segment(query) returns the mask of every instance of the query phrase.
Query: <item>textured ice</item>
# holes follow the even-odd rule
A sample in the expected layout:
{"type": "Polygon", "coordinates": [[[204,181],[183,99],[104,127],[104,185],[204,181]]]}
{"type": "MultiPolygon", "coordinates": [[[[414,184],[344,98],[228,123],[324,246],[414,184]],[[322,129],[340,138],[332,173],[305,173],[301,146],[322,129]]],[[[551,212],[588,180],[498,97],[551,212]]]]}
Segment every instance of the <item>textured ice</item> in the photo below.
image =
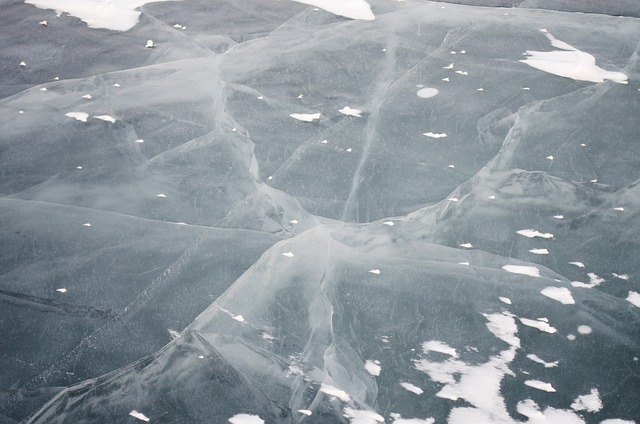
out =
{"type": "Polygon", "coordinates": [[[639,421],[640,405],[637,401],[640,350],[639,245],[638,72],[640,12],[636,1],[497,0],[313,2],[242,0],[63,2],[68,6],[107,5],[132,27],[124,31],[92,27],[62,8],[45,9],[17,0],[3,3],[0,14],[0,320],[3,337],[0,359],[0,423],[142,422],[128,413],[139,411],[152,422],[224,423],[244,418],[269,423],[497,423],[596,424],[608,420],[639,421]],[[627,84],[579,80],[596,69],[626,75],[627,84]],[[567,78],[527,66],[534,50],[567,78]],[[529,387],[527,380],[552,385],[556,393],[529,387]],[[602,406],[596,413],[591,390],[597,388],[602,406]],[[64,115],[85,112],[86,123],[64,115]]]}

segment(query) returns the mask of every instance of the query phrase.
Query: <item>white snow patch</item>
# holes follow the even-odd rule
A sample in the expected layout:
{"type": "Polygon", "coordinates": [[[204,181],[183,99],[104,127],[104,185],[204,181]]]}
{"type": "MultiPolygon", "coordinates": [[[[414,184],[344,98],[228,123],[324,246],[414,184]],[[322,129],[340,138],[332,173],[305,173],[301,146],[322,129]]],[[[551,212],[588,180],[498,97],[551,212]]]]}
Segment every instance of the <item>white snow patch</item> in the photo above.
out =
{"type": "Polygon", "coordinates": [[[540,237],[540,238],[549,239],[553,238],[553,234],[549,233],[542,233],[536,230],[532,229],[524,229],[522,230],[518,230],[517,233],[518,234],[522,235],[529,238],[540,237]]]}
{"type": "Polygon", "coordinates": [[[541,255],[547,255],[549,254],[549,250],[545,248],[535,248],[528,251],[531,253],[541,255]]]}
{"type": "Polygon", "coordinates": [[[462,243],[464,244],[460,244],[460,247],[464,248],[469,249],[473,248],[473,245],[470,243],[462,243]]]}
{"type": "Polygon", "coordinates": [[[541,294],[557,301],[563,304],[575,304],[575,301],[572,296],[570,290],[564,287],[557,287],[551,286],[547,287],[541,291],[541,294]]]}
{"type": "Polygon", "coordinates": [[[89,94],[85,94],[87,95],[83,95],[82,98],[84,99],[91,100],[92,98],[93,97],[89,94]]]}
{"type": "Polygon", "coordinates": [[[634,291],[629,291],[628,297],[625,299],[635,306],[639,308],[640,308],[640,294],[634,291]]]}
{"type": "Polygon", "coordinates": [[[89,223],[84,223],[83,226],[86,227],[90,227],[93,226],[89,223]]]}
{"type": "Polygon", "coordinates": [[[599,396],[599,392],[597,388],[592,388],[589,394],[580,396],[571,404],[571,408],[577,411],[597,412],[601,410],[603,406],[602,402],[599,396]]]}
{"type": "Polygon", "coordinates": [[[145,48],[154,48],[155,46],[153,40],[149,39],[146,43],[145,48]]]}
{"type": "Polygon", "coordinates": [[[636,424],[635,421],[630,420],[616,419],[607,419],[603,421],[602,420],[600,424],[636,424]]]}
{"type": "Polygon", "coordinates": [[[440,92],[435,88],[430,87],[426,87],[421,89],[416,92],[416,95],[421,98],[430,98],[435,96],[440,92]]]}
{"type": "Polygon", "coordinates": [[[471,265],[470,264],[470,262],[466,261],[462,261],[464,262],[458,262],[458,265],[467,266],[471,265]]]}
{"type": "Polygon", "coordinates": [[[393,226],[395,225],[393,221],[383,221],[382,223],[385,225],[389,226],[393,226]]]}
{"type": "Polygon", "coordinates": [[[442,81],[447,82],[451,81],[450,80],[447,76],[446,78],[443,78],[442,81]]]}
{"type": "Polygon", "coordinates": [[[296,411],[302,414],[307,416],[311,416],[312,415],[312,411],[304,409],[300,409],[296,411]]]}
{"type": "Polygon", "coordinates": [[[91,28],[104,28],[116,31],[126,31],[134,27],[137,23],[141,12],[134,10],[153,1],[168,1],[166,0],[87,0],[83,1],[71,0],[25,0],[25,3],[33,5],[41,9],[50,9],[64,12],[70,15],[78,18],[85,22],[91,28]]]}
{"type": "Polygon", "coordinates": [[[525,380],[525,385],[532,387],[539,390],[545,391],[551,393],[556,392],[556,391],[550,383],[546,383],[538,380],[527,380],[526,382],[525,380]]]}
{"type": "Polygon", "coordinates": [[[533,361],[542,365],[546,368],[552,368],[557,366],[559,362],[560,361],[548,362],[547,362],[542,359],[536,355],[534,354],[527,354],[527,358],[533,361]]]}
{"type": "Polygon", "coordinates": [[[64,115],[67,117],[73,118],[79,121],[83,122],[87,122],[87,120],[89,116],[87,113],[83,112],[69,112],[64,115]]]}
{"type": "Polygon", "coordinates": [[[245,320],[243,316],[241,315],[234,315],[236,316],[232,316],[232,320],[233,319],[239,322],[245,322],[245,320]]]}
{"type": "Polygon", "coordinates": [[[628,78],[625,74],[618,72],[607,71],[597,66],[595,57],[585,52],[580,51],[567,43],[557,39],[547,32],[545,35],[550,41],[553,47],[560,49],[549,52],[527,51],[528,58],[520,61],[532,67],[552,74],[577,80],[594,82],[598,83],[606,80],[610,80],[617,83],[626,84],[628,78]]]}
{"type": "Polygon", "coordinates": [[[464,76],[468,75],[468,72],[459,70],[454,72],[461,75],[466,75],[464,76]]]}
{"type": "Polygon", "coordinates": [[[399,417],[395,418],[394,419],[393,424],[433,424],[435,423],[435,419],[431,418],[422,419],[414,418],[410,419],[406,419],[399,417]]]}
{"type": "Polygon", "coordinates": [[[440,133],[426,132],[428,133],[423,133],[423,135],[428,137],[437,139],[442,138],[446,138],[448,134],[444,133],[440,133]]]}
{"type": "Polygon", "coordinates": [[[381,271],[378,269],[373,269],[369,270],[369,273],[375,274],[376,275],[380,275],[381,271]]]}
{"type": "Polygon", "coordinates": [[[336,397],[337,398],[347,403],[350,399],[349,395],[345,392],[337,388],[327,384],[323,383],[322,382],[320,389],[318,390],[330,396],[336,397]]]}
{"type": "Polygon", "coordinates": [[[585,268],[585,267],[584,263],[575,261],[573,262],[569,262],[569,264],[573,265],[579,268],[585,268]]]}
{"type": "Polygon", "coordinates": [[[362,111],[357,109],[353,109],[348,106],[346,106],[338,111],[341,113],[349,116],[360,117],[361,117],[361,115],[362,111]]]}
{"type": "Polygon", "coordinates": [[[509,298],[505,297],[499,297],[499,300],[504,303],[510,305],[512,304],[512,302],[509,298]]]}
{"type": "Polygon", "coordinates": [[[321,8],[331,13],[352,19],[359,20],[374,20],[375,16],[371,10],[370,5],[364,0],[292,0],[297,2],[314,6],[321,8]]]}
{"type": "Polygon", "coordinates": [[[516,335],[518,331],[517,325],[512,315],[507,313],[498,313],[494,314],[482,314],[488,320],[487,327],[496,337],[512,346],[516,348],[520,348],[520,340],[516,335]]]}
{"type": "Polygon", "coordinates": [[[135,410],[131,410],[133,411],[129,412],[129,415],[137,419],[145,422],[149,422],[150,420],[149,418],[142,413],[139,412],[135,410]]]}
{"type": "Polygon", "coordinates": [[[616,278],[624,280],[629,280],[630,278],[631,277],[627,274],[622,274],[612,273],[612,275],[616,278]]]}
{"type": "Polygon", "coordinates": [[[551,326],[546,322],[524,318],[519,318],[520,322],[525,325],[530,327],[537,328],[538,330],[552,334],[556,333],[557,331],[555,328],[551,326]]]}
{"type": "Polygon", "coordinates": [[[113,123],[115,123],[116,119],[109,115],[101,115],[97,116],[94,116],[94,118],[108,122],[113,123]]]}
{"type": "Polygon", "coordinates": [[[565,337],[569,340],[572,341],[576,339],[576,336],[572,334],[569,334],[565,337]]]}
{"type": "Polygon", "coordinates": [[[400,385],[405,389],[417,395],[421,395],[424,391],[420,388],[410,383],[405,382],[401,382],[400,385]]]}
{"type": "Polygon", "coordinates": [[[430,340],[432,341],[422,342],[422,348],[425,354],[431,351],[436,352],[442,353],[450,356],[457,359],[458,355],[456,349],[451,347],[445,343],[440,341],[434,340],[430,340]]]}
{"type": "Polygon", "coordinates": [[[290,252],[286,252],[282,253],[282,257],[283,256],[290,258],[294,256],[294,253],[289,251],[290,252]]]}
{"type": "Polygon", "coordinates": [[[614,207],[613,209],[614,211],[623,212],[624,210],[624,208],[622,207],[614,207]]]}
{"type": "Polygon", "coordinates": [[[454,63],[450,63],[448,66],[442,67],[445,69],[449,69],[449,70],[454,68],[454,63]]]}
{"type": "Polygon", "coordinates": [[[384,419],[385,418],[373,411],[363,410],[357,410],[347,407],[343,411],[345,417],[349,418],[352,424],[374,424],[378,422],[384,422],[384,419]]]}
{"type": "Polygon", "coordinates": [[[133,142],[140,144],[144,143],[144,140],[142,139],[138,139],[133,142]]]}
{"type": "Polygon", "coordinates": [[[564,219],[564,216],[560,214],[561,215],[554,215],[553,218],[558,219],[564,219]]]}
{"type": "Polygon", "coordinates": [[[365,363],[364,367],[368,373],[374,376],[379,376],[381,371],[381,367],[379,361],[375,360],[367,360],[365,363]]]}
{"type": "Polygon", "coordinates": [[[605,280],[594,273],[588,273],[587,275],[589,276],[590,280],[589,284],[576,281],[575,281],[571,283],[573,287],[586,288],[593,288],[599,285],[603,282],[605,281],[605,280]]]}
{"type": "Polygon", "coordinates": [[[256,415],[244,414],[237,414],[227,420],[232,424],[264,424],[264,421],[260,417],[256,415]]]}
{"type": "Polygon", "coordinates": [[[67,291],[67,289],[65,288],[60,288],[56,289],[56,291],[62,293],[66,293],[67,291]]]}
{"type": "Polygon", "coordinates": [[[536,267],[532,266],[514,265],[505,265],[501,268],[508,272],[516,274],[526,275],[534,277],[540,277],[540,270],[536,267]]]}
{"type": "Polygon", "coordinates": [[[289,115],[291,117],[298,120],[306,122],[312,122],[320,119],[321,113],[307,114],[294,113],[289,115]]]}

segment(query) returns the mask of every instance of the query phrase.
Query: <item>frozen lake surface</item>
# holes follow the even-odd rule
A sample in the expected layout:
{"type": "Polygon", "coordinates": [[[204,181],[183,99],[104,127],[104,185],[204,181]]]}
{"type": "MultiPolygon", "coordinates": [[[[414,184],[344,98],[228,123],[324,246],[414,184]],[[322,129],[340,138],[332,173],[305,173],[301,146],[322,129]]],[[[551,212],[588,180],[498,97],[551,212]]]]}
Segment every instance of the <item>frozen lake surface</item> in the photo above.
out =
{"type": "Polygon", "coordinates": [[[194,0],[150,2],[143,0],[5,0],[0,8],[0,391],[0,423],[150,423],[557,424],[640,424],[640,29],[640,4],[631,0],[476,0],[436,2],[417,0],[194,0]]]}

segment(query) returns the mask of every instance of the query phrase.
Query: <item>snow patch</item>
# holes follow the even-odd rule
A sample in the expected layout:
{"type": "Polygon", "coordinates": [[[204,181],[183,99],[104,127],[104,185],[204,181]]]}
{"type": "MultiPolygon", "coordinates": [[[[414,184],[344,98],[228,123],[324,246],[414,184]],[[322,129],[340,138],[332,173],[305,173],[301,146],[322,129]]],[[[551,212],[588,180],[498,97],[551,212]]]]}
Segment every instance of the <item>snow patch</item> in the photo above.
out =
{"type": "Polygon", "coordinates": [[[400,385],[405,389],[417,395],[421,395],[424,391],[420,388],[410,383],[405,382],[401,382],[400,385]]]}
{"type": "Polygon", "coordinates": [[[321,8],[331,13],[352,19],[359,20],[374,20],[375,16],[371,10],[370,5],[364,0],[292,0],[297,2],[314,6],[321,8]]]}
{"type": "Polygon", "coordinates": [[[522,235],[529,238],[540,237],[540,238],[549,239],[553,238],[553,234],[549,233],[542,233],[536,230],[532,229],[524,229],[522,230],[518,230],[517,233],[518,234],[522,235]]]}
{"type": "Polygon", "coordinates": [[[78,18],[86,23],[91,28],[103,28],[118,31],[126,31],[134,27],[137,23],[141,12],[134,10],[148,3],[158,1],[169,1],[167,0],[87,0],[83,1],[71,0],[25,0],[25,3],[33,5],[41,9],[49,9],[63,12],[78,18]]]}
{"type": "Polygon", "coordinates": [[[435,88],[427,87],[421,89],[416,92],[417,96],[421,98],[429,98],[433,97],[437,95],[439,91],[435,88]]]}
{"type": "Polygon", "coordinates": [[[232,424],[264,424],[264,421],[260,417],[256,415],[244,414],[237,414],[227,420],[232,424]]]}
{"type": "Polygon", "coordinates": [[[319,390],[320,391],[330,396],[336,397],[337,398],[347,403],[350,399],[349,395],[345,392],[337,388],[327,384],[323,383],[322,383],[319,390]]]}
{"type": "Polygon", "coordinates": [[[551,393],[557,392],[556,391],[551,384],[543,382],[539,380],[527,380],[526,382],[525,380],[525,385],[532,387],[539,390],[544,391],[551,393]]]}
{"type": "Polygon", "coordinates": [[[362,111],[357,109],[353,109],[347,106],[345,106],[345,107],[339,110],[339,112],[348,116],[361,117],[361,115],[362,111]]]}
{"type": "Polygon", "coordinates": [[[294,113],[289,115],[291,117],[298,120],[305,122],[312,122],[320,119],[321,113],[307,114],[294,113]]]}
{"type": "Polygon", "coordinates": [[[514,265],[505,265],[501,268],[508,272],[516,274],[526,275],[534,277],[540,277],[540,270],[536,267],[532,266],[514,265]]]}
{"type": "Polygon", "coordinates": [[[89,116],[87,113],[81,112],[69,112],[64,115],[67,117],[73,118],[79,121],[83,122],[87,122],[87,120],[89,116]]]}
{"type": "Polygon", "coordinates": [[[599,396],[599,392],[597,388],[592,388],[589,394],[580,396],[571,404],[571,408],[577,411],[597,412],[601,410],[603,406],[602,402],[599,396]]]}
{"type": "Polygon", "coordinates": [[[546,322],[524,318],[519,318],[520,322],[525,325],[530,327],[537,328],[538,330],[552,334],[556,333],[557,331],[555,328],[551,326],[546,322]]]}
{"type": "Polygon", "coordinates": [[[640,308],[640,294],[634,291],[629,291],[628,297],[625,299],[635,306],[639,308],[640,308]]]}
{"type": "Polygon", "coordinates": [[[381,369],[380,362],[376,360],[367,360],[364,366],[367,372],[370,374],[374,376],[379,376],[381,371],[381,369]]]}
{"type": "Polygon", "coordinates": [[[548,362],[547,362],[542,359],[536,355],[534,354],[528,354],[527,357],[529,359],[544,366],[546,368],[552,368],[557,366],[559,362],[560,361],[548,362]]]}
{"type": "Polygon", "coordinates": [[[567,43],[557,39],[547,32],[545,35],[550,41],[553,47],[560,49],[548,52],[530,51],[526,52],[528,56],[526,59],[520,61],[530,66],[548,73],[576,80],[594,82],[598,83],[607,80],[622,84],[627,84],[628,76],[620,72],[607,71],[597,66],[596,61],[594,56],[585,52],[580,51],[567,43]]]}
{"type": "Polygon", "coordinates": [[[555,287],[551,286],[547,287],[541,291],[541,294],[557,301],[563,304],[575,304],[575,300],[573,298],[569,289],[562,287],[555,287]]]}
{"type": "Polygon", "coordinates": [[[458,355],[456,349],[451,347],[445,343],[440,341],[433,340],[422,343],[422,348],[424,353],[427,353],[431,351],[436,352],[442,353],[450,356],[457,359],[458,355]]]}
{"type": "Polygon", "coordinates": [[[129,415],[137,419],[145,422],[149,422],[150,420],[149,418],[142,413],[139,412],[135,410],[131,410],[133,411],[129,412],[129,415]]]}

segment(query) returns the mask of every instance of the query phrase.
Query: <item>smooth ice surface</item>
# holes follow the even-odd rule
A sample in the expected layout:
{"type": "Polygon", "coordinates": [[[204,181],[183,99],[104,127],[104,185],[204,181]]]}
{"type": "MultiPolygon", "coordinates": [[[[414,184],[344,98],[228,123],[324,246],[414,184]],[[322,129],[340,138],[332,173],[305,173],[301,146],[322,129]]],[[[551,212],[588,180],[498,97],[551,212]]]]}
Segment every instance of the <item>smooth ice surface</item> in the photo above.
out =
{"type": "Polygon", "coordinates": [[[638,116],[640,93],[640,7],[635,0],[580,0],[314,1],[310,4],[288,0],[66,1],[45,9],[21,0],[8,0],[0,8],[0,423],[143,422],[129,413],[137,410],[152,422],[207,424],[247,420],[272,424],[434,424],[598,424],[607,420],[639,420],[640,356],[640,170],[638,116]],[[79,17],[69,14],[80,6],[104,13],[79,17]]]}

